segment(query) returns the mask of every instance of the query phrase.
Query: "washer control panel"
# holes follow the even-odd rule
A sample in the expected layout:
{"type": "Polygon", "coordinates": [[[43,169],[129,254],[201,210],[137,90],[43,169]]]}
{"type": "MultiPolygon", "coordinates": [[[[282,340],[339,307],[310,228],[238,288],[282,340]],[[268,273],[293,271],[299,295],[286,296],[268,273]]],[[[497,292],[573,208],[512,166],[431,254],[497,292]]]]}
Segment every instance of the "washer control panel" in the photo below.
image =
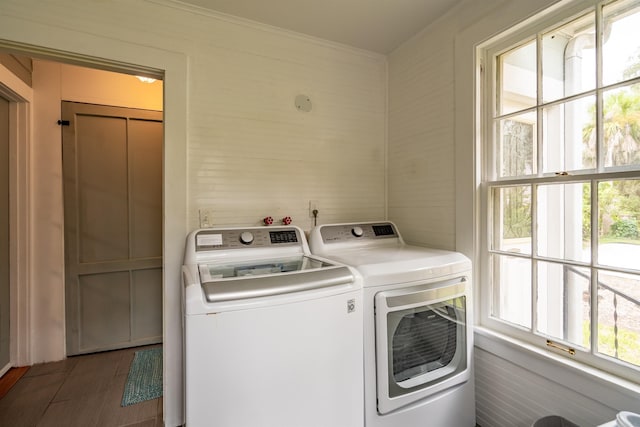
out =
{"type": "Polygon", "coordinates": [[[281,228],[277,229],[257,228],[250,229],[205,229],[201,230],[196,234],[195,239],[196,251],[226,250],[233,249],[258,248],[267,248],[277,246],[302,246],[304,240],[299,236],[299,231],[295,228],[281,228]]]}
{"type": "Polygon", "coordinates": [[[326,225],[321,227],[320,232],[323,243],[332,243],[349,241],[378,239],[399,238],[397,231],[392,223],[388,222],[382,222],[378,223],[364,223],[348,224],[326,225]]]}

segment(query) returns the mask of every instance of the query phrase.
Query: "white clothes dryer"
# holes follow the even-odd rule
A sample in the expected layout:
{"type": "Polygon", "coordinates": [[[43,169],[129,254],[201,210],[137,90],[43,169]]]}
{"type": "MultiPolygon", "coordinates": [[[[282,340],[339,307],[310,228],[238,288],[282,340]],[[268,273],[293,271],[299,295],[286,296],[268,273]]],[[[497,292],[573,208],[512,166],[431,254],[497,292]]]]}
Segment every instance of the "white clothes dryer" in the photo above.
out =
{"type": "Polygon", "coordinates": [[[310,232],[309,242],[312,253],[356,268],[363,277],[364,311],[365,426],[370,427],[475,427],[475,407],[472,365],[471,266],[470,260],[460,253],[406,245],[393,222],[378,222],[320,225],[310,232]]]}
{"type": "Polygon", "coordinates": [[[195,230],[187,237],[183,275],[183,298],[185,381],[185,415],[187,427],[213,426],[220,427],[355,427],[363,425],[362,293],[360,276],[351,268],[311,256],[304,234],[297,226],[281,227],[216,228],[195,230]]]}

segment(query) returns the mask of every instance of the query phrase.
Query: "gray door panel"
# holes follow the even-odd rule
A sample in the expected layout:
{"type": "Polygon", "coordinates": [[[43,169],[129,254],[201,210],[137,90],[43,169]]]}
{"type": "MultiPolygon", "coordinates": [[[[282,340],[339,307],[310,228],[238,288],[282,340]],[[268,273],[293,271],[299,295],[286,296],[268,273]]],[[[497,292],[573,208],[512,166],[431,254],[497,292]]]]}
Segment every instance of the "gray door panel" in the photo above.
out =
{"type": "Polygon", "coordinates": [[[71,124],[63,127],[63,167],[64,181],[67,355],[78,354],[160,342],[162,338],[162,141],[163,129],[161,112],[66,102],[62,103],[63,118],[71,124]]]}

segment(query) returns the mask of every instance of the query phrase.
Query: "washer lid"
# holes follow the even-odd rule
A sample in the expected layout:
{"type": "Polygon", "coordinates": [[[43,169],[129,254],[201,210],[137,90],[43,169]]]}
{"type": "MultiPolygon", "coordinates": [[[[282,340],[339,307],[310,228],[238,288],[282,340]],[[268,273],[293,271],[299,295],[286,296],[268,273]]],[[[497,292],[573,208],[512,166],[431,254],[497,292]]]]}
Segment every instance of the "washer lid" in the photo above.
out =
{"type": "Polygon", "coordinates": [[[638,414],[626,411],[622,411],[617,414],[616,418],[617,422],[620,427],[640,427],[640,415],[638,414]]]}
{"type": "Polygon", "coordinates": [[[306,256],[300,256],[282,259],[268,259],[230,263],[211,263],[198,265],[202,289],[207,302],[216,302],[263,297],[323,288],[353,283],[355,279],[350,269],[345,266],[339,266],[314,258],[306,256]]]}
{"type": "Polygon", "coordinates": [[[332,265],[321,260],[304,256],[296,256],[285,258],[250,260],[231,262],[214,262],[199,264],[199,272],[202,283],[214,280],[233,277],[254,276],[259,276],[307,270],[313,270],[322,268],[332,265]]]}

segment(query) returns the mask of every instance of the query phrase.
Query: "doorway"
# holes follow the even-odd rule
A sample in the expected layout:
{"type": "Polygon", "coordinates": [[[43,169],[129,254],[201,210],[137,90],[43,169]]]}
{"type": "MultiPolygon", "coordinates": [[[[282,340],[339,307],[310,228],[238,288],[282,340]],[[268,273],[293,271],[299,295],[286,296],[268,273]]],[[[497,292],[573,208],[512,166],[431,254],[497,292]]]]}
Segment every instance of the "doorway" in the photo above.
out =
{"type": "MultiPolygon", "coordinates": [[[[94,70],[108,70],[132,77],[139,74],[160,78],[161,110],[163,105],[169,105],[164,115],[163,172],[163,284],[164,416],[166,425],[179,425],[182,420],[182,371],[173,367],[182,365],[182,342],[179,280],[188,221],[187,205],[185,197],[187,186],[187,101],[188,63],[186,54],[125,41],[104,35],[96,35],[90,45],[83,37],[74,38],[57,27],[50,27],[48,31],[32,30],[29,24],[24,27],[10,27],[3,33],[7,41],[0,41],[0,50],[66,64],[81,64],[94,70]],[[164,80],[172,82],[164,86],[164,80]]],[[[64,358],[64,314],[63,293],[64,261],[50,265],[50,258],[58,258],[63,252],[63,241],[56,230],[62,230],[62,216],[58,211],[52,212],[41,202],[54,197],[62,201],[62,196],[46,194],[52,185],[61,180],[61,171],[55,171],[43,177],[40,168],[49,168],[52,159],[61,151],[58,139],[61,132],[55,123],[60,117],[41,110],[30,115],[40,136],[21,146],[28,149],[23,158],[31,160],[31,165],[18,171],[30,171],[30,175],[23,179],[26,188],[32,192],[26,200],[20,199],[16,206],[28,206],[21,211],[29,214],[30,221],[19,228],[25,238],[13,240],[30,247],[20,249],[22,263],[19,283],[28,283],[30,287],[21,287],[25,294],[12,293],[12,298],[17,295],[23,303],[18,314],[21,318],[18,348],[24,348],[22,361],[26,364],[57,360],[64,358]],[[41,221],[48,221],[47,227],[42,227],[41,221]]],[[[55,83],[60,75],[54,74],[40,81],[55,83]]],[[[101,99],[80,101],[114,105],[101,99]]],[[[59,99],[56,106],[48,105],[52,111],[61,107],[59,99]]],[[[137,99],[145,98],[135,93],[129,93],[137,99]]],[[[104,85],[94,84],[96,90],[104,85]]],[[[26,217],[17,217],[24,222],[26,217]]]]}
{"type": "MultiPolygon", "coordinates": [[[[80,102],[94,101],[142,109],[162,109],[163,97],[162,81],[151,84],[141,82],[132,75],[34,58],[34,66],[30,71],[34,84],[18,81],[17,74],[3,75],[3,79],[38,93],[37,105],[29,97],[29,105],[36,106],[22,115],[33,123],[33,132],[22,132],[18,136],[25,140],[18,144],[19,155],[11,160],[21,159],[13,169],[20,177],[13,185],[18,202],[13,205],[11,218],[15,222],[9,229],[21,231],[12,242],[16,258],[11,262],[20,265],[18,270],[12,269],[11,307],[13,315],[18,317],[19,322],[12,322],[12,354],[18,354],[13,363],[22,366],[40,362],[60,360],[66,356],[64,265],[64,256],[61,128],[54,123],[61,118],[61,99],[69,99],[80,102]],[[38,138],[27,138],[30,133],[36,133],[38,138]]],[[[162,322],[162,299],[160,294],[156,311],[160,316],[156,323],[162,322]]],[[[156,179],[162,189],[162,174],[156,179]]],[[[163,275],[161,269],[156,274],[163,275]]]]}

